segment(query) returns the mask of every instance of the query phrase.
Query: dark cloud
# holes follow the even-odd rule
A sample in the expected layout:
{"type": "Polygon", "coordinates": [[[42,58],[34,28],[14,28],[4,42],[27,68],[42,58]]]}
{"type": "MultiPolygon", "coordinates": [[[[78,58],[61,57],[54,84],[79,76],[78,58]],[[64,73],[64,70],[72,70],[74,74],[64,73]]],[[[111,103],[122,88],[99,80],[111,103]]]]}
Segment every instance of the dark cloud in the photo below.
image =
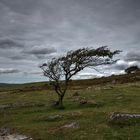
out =
{"type": "Polygon", "coordinates": [[[34,47],[30,50],[24,53],[35,54],[33,55],[38,55],[42,54],[42,55],[46,54],[50,54],[55,52],[57,51],[53,48],[49,48],[43,47],[38,46],[40,47],[34,47]]]}
{"type": "Polygon", "coordinates": [[[12,60],[23,60],[28,59],[26,55],[17,55],[8,57],[9,58],[12,60]]]}
{"type": "Polygon", "coordinates": [[[20,47],[24,47],[22,45],[10,39],[3,39],[5,40],[0,40],[0,49],[8,49],[20,47]]]}
{"type": "Polygon", "coordinates": [[[8,74],[19,73],[20,71],[18,69],[10,68],[0,68],[0,74],[8,74]]]}
{"type": "Polygon", "coordinates": [[[73,50],[82,47],[99,47],[103,45],[108,45],[112,50],[119,49],[123,50],[124,54],[128,51],[134,50],[134,52],[128,54],[121,59],[126,62],[118,65],[118,63],[114,66],[109,67],[107,70],[119,71],[125,68],[125,67],[139,62],[139,55],[137,51],[140,47],[140,27],[139,29],[140,21],[140,0],[0,0],[0,61],[1,67],[16,67],[21,70],[26,68],[27,71],[38,71],[38,63],[41,63],[53,57],[56,57],[65,53],[69,50],[73,50]]]}
{"type": "Polygon", "coordinates": [[[26,57],[33,55],[34,56],[38,58],[39,59],[45,59],[47,56],[57,52],[55,48],[51,47],[51,48],[43,46],[33,46],[35,47],[30,48],[32,49],[24,50],[22,53],[26,55],[26,57]]]}

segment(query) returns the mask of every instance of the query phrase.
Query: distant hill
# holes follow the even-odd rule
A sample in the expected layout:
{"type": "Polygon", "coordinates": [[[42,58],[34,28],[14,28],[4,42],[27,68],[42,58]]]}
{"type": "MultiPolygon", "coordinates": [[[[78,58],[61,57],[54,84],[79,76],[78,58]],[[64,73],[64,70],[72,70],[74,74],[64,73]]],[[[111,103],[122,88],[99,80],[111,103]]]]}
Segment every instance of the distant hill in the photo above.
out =
{"type": "Polygon", "coordinates": [[[10,84],[4,83],[0,83],[0,86],[6,86],[10,84]]]}
{"type": "Polygon", "coordinates": [[[4,83],[0,83],[0,87],[11,86],[19,85],[20,84],[16,84],[4,83]]]}
{"type": "MultiPolygon", "coordinates": [[[[112,75],[108,77],[104,77],[91,79],[77,80],[71,80],[70,82],[69,89],[73,89],[74,90],[87,88],[91,86],[102,85],[111,84],[115,85],[114,84],[133,83],[132,82],[140,81],[140,72],[136,72],[136,73],[125,74],[121,75],[112,75]]],[[[44,81],[40,82],[27,83],[21,84],[12,84],[4,83],[0,83],[0,91],[4,91],[13,90],[13,91],[19,89],[19,91],[35,91],[48,90],[52,90],[53,88],[50,84],[50,82],[44,81]]]]}

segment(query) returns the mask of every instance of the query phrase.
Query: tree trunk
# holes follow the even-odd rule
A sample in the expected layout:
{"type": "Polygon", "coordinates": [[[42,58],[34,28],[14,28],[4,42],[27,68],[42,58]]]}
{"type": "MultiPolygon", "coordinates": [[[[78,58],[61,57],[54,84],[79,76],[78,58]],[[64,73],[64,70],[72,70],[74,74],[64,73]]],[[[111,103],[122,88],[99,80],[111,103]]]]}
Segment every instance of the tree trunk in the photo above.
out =
{"type": "Polygon", "coordinates": [[[63,97],[65,96],[62,95],[60,96],[59,97],[58,104],[59,108],[63,109],[64,108],[63,103],[63,97]]]}

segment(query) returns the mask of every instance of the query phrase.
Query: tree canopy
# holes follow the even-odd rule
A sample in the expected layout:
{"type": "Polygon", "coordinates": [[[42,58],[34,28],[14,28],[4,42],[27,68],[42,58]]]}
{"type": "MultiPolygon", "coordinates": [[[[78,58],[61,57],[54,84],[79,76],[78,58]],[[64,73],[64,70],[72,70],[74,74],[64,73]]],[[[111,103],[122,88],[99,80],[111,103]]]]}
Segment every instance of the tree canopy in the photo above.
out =
{"type": "Polygon", "coordinates": [[[132,73],[134,73],[140,70],[140,68],[137,66],[131,66],[127,68],[126,67],[125,71],[127,74],[132,73]]]}
{"type": "Polygon", "coordinates": [[[58,101],[58,105],[63,106],[63,98],[65,95],[66,91],[68,87],[69,82],[72,77],[85,68],[90,67],[94,68],[97,66],[102,65],[106,65],[115,63],[118,60],[113,60],[113,56],[120,53],[120,50],[110,51],[107,46],[103,46],[96,49],[92,48],[84,48],[70,51],[64,56],[58,58],[54,58],[50,61],[41,65],[40,68],[43,70],[44,76],[48,77],[52,84],[55,90],[58,95],[59,99],[58,101]],[[61,80],[63,80],[63,86],[62,84],[61,80]]]}

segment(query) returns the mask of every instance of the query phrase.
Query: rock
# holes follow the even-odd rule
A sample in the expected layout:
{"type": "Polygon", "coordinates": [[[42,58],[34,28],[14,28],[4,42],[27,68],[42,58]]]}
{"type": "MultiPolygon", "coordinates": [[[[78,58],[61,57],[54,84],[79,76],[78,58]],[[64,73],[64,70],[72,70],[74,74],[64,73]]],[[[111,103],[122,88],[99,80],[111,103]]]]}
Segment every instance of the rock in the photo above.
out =
{"type": "Polygon", "coordinates": [[[123,99],[123,97],[122,96],[119,96],[115,99],[121,100],[119,99],[123,99]]]}
{"type": "Polygon", "coordinates": [[[15,130],[14,129],[6,128],[1,128],[0,131],[0,136],[7,135],[15,132],[15,130]]]}
{"type": "Polygon", "coordinates": [[[140,119],[140,114],[130,114],[117,112],[113,112],[110,117],[110,120],[113,121],[127,120],[132,119],[140,119]]]}
{"type": "Polygon", "coordinates": [[[92,105],[97,105],[97,102],[93,100],[89,100],[88,99],[87,104],[92,105]]]}
{"type": "Polygon", "coordinates": [[[82,99],[80,102],[81,105],[97,105],[97,103],[93,100],[88,100],[82,99]]]}
{"type": "Polygon", "coordinates": [[[80,104],[83,105],[83,104],[87,104],[87,100],[83,99],[81,101],[80,99],[80,104]]]}
{"type": "Polygon", "coordinates": [[[73,117],[78,117],[82,115],[82,112],[80,111],[76,111],[78,112],[73,112],[69,115],[73,117]]]}
{"type": "Polygon", "coordinates": [[[27,136],[15,134],[11,134],[13,135],[9,135],[7,136],[8,140],[30,140],[32,139],[27,137],[27,136]]]}
{"type": "Polygon", "coordinates": [[[31,138],[27,137],[27,136],[16,133],[14,129],[6,128],[1,128],[0,131],[0,140],[34,140],[31,138]]]}
{"type": "Polygon", "coordinates": [[[113,79],[112,84],[116,84],[117,83],[115,79],[114,81],[113,79]]]}
{"type": "Polygon", "coordinates": [[[134,79],[139,80],[140,78],[140,76],[135,76],[134,79]]]}
{"type": "Polygon", "coordinates": [[[79,126],[77,122],[72,122],[72,123],[64,125],[63,128],[71,128],[75,129],[79,128],[79,126]]]}
{"type": "Polygon", "coordinates": [[[74,96],[79,96],[78,92],[76,91],[71,95],[74,96]]]}
{"type": "Polygon", "coordinates": [[[49,121],[54,121],[62,118],[62,116],[60,115],[53,115],[55,116],[50,116],[46,119],[49,121]]]}
{"type": "Polygon", "coordinates": [[[13,107],[12,106],[12,104],[2,104],[1,106],[0,104],[0,109],[5,109],[13,107]]]}
{"type": "Polygon", "coordinates": [[[91,89],[93,87],[87,87],[87,90],[91,89]]]}

